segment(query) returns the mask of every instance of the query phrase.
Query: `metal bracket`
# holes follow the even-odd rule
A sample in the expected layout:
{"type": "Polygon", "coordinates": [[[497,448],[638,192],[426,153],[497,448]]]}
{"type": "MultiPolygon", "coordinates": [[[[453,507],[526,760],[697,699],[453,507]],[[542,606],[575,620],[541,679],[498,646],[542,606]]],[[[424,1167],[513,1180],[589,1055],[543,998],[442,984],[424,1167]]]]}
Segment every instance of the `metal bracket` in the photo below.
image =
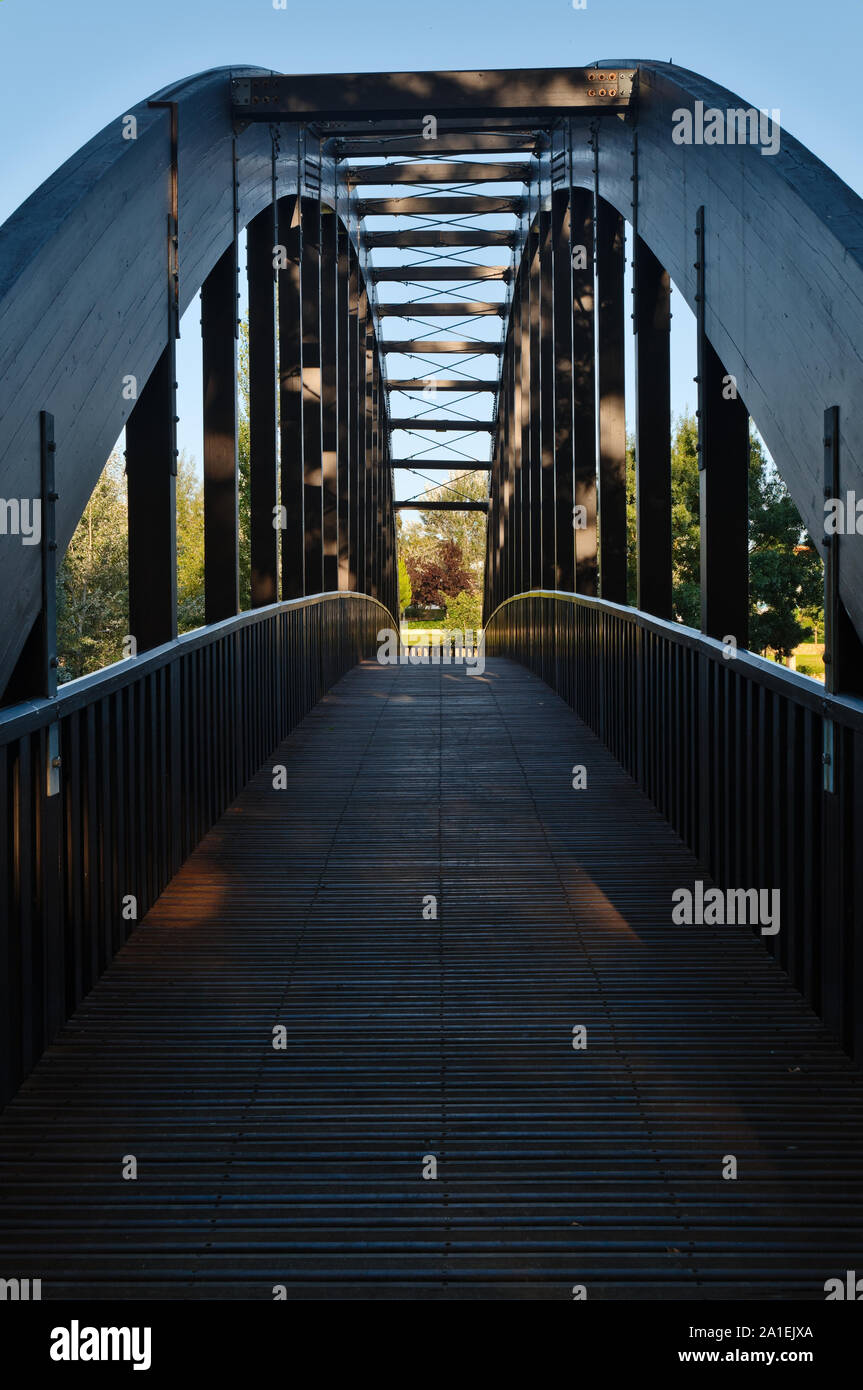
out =
{"type": "Polygon", "coordinates": [[[822,753],[823,775],[823,791],[833,794],[836,789],[835,782],[834,721],[825,715],[823,719],[823,749],[822,753]]]}
{"type": "Polygon", "coordinates": [[[631,221],[633,232],[633,240],[638,234],[639,177],[638,131],[633,129],[631,150],[632,158],[632,173],[630,177],[632,186],[631,207],[631,221]]]}
{"type": "Polygon", "coordinates": [[[236,131],[232,135],[232,236],[235,292],[234,333],[234,339],[239,340],[240,330],[239,302],[240,298],[239,283],[240,268],[239,263],[239,228],[240,214],[239,191],[239,164],[236,131]]]}
{"type": "Polygon", "coordinates": [[[232,79],[231,83],[232,91],[231,95],[234,106],[251,106],[251,79],[247,77],[232,79]]]}
{"type": "Polygon", "coordinates": [[[543,151],[538,160],[539,166],[538,191],[540,212],[550,213],[552,205],[552,169],[551,146],[550,140],[547,148],[543,151]]]}
{"type": "MultiPolygon", "coordinates": [[[[48,699],[57,699],[57,613],[56,590],[57,566],[56,517],[56,451],[53,414],[42,410],[40,417],[41,547],[42,573],[42,622],[44,692],[48,699]]],[[[45,792],[49,798],[60,792],[60,724],[56,721],[47,726],[45,760],[46,781],[45,792]]]]}
{"type": "Polygon", "coordinates": [[[280,151],[279,131],[277,126],[271,125],[270,129],[271,141],[271,175],[272,201],[275,207],[278,197],[278,162],[280,151]]]}
{"type": "Polygon", "coordinates": [[[170,111],[171,174],[171,207],[168,217],[168,284],[169,330],[175,339],[180,337],[179,241],[178,176],[178,103],[170,101],[154,101],[147,103],[152,108],[163,108],[170,111]]]}
{"type": "Polygon", "coordinates": [[[694,264],[696,275],[696,291],[695,295],[697,328],[697,375],[695,379],[697,386],[697,406],[696,417],[699,422],[697,453],[699,473],[707,466],[703,448],[704,432],[701,423],[705,417],[704,379],[706,367],[705,359],[706,315],[706,260],[705,209],[702,204],[697,211],[695,232],[697,247],[697,258],[694,264]]]}
{"type": "Polygon", "coordinates": [[[57,615],[56,592],[57,553],[56,530],[56,503],[58,498],[55,482],[55,463],[56,447],[54,435],[54,415],[46,411],[40,411],[40,452],[41,502],[42,616],[44,693],[49,698],[55,698],[57,691],[57,615]]]}
{"type": "Polygon", "coordinates": [[[60,725],[58,720],[46,728],[46,755],[45,764],[46,780],[45,791],[47,798],[59,795],[61,783],[60,725]]]}
{"type": "Polygon", "coordinates": [[[637,300],[637,287],[635,283],[636,263],[635,249],[638,237],[638,182],[639,178],[638,167],[638,131],[633,129],[631,153],[632,157],[631,190],[631,217],[633,256],[631,264],[633,272],[633,284],[630,291],[632,298],[633,307],[631,317],[633,335],[637,335],[637,315],[635,311],[635,307],[637,300]]]}
{"type": "MultiPolygon", "coordinates": [[[[824,641],[825,691],[835,694],[838,684],[837,657],[837,643],[839,620],[839,576],[840,536],[836,534],[825,535],[824,574],[824,641]]],[[[838,498],[840,494],[839,407],[835,405],[825,409],[823,442],[824,450],[824,499],[838,498]]]]}

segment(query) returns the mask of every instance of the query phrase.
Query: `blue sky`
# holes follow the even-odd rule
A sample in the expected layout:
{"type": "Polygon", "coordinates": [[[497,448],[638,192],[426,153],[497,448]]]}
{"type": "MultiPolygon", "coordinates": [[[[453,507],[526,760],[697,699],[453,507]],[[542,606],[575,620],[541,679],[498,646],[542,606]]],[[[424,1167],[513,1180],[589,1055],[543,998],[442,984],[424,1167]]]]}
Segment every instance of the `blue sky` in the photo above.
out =
{"type": "MultiPolygon", "coordinates": [[[[0,0],[0,51],[4,78],[0,106],[0,222],[93,133],[155,90],[179,78],[214,66],[252,64],[292,72],[582,65],[603,58],[673,60],[731,88],[753,106],[781,110],[781,124],[834,169],[857,192],[863,194],[863,148],[857,130],[855,62],[863,51],[863,2],[857,0],[726,0],[708,5],[695,0],[587,0],[586,9],[573,9],[571,0],[468,0],[328,0],[324,3],[289,0],[285,10],[274,10],[272,0],[74,0],[0,0]]],[[[200,456],[197,318],[194,308],[186,318],[180,360],[180,443],[200,456]]],[[[690,315],[678,298],[673,329],[673,406],[676,412],[694,404],[694,339],[690,315]]]]}

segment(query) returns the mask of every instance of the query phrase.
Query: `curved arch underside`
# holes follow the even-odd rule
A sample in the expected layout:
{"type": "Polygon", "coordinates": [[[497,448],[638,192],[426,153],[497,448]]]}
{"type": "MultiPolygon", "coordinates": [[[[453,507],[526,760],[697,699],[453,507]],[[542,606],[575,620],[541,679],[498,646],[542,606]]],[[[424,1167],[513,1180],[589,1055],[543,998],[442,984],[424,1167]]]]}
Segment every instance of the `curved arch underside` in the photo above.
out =
{"type": "MultiPolygon", "coordinates": [[[[300,187],[298,131],[308,112],[237,121],[231,79],[266,77],[265,69],[216,69],[177,84],[129,110],[137,122],[137,140],[123,140],[120,116],[61,167],[0,229],[0,492],[5,498],[39,496],[39,411],[54,413],[57,438],[57,540],[62,553],[135,402],[122,399],[121,380],[129,373],[146,382],[169,339],[167,216],[171,206],[172,151],[170,110],[151,102],[176,102],[180,313],[184,311],[237,232],[273,200],[300,187]]],[[[692,308],[696,309],[696,212],[704,207],[707,335],[738,387],[813,537],[822,538],[822,423],[825,407],[839,406],[843,487],[863,492],[863,424],[858,405],[863,354],[863,203],[823,164],[783,131],[780,151],[768,157],[753,145],[675,145],[671,138],[673,111],[700,102],[723,109],[743,107],[741,99],[696,74],[663,63],[637,62],[621,65],[638,72],[637,101],[625,112],[604,111],[599,125],[598,186],[601,195],[632,221],[692,308]],[[637,183],[632,183],[634,134],[637,138],[637,183]]],[[[564,83],[521,83],[520,101],[537,92],[529,123],[546,127],[568,121],[568,167],[543,165],[525,203],[522,232],[549,193],[542,170],[554,185],[594,187],[594,152],[589,143],[590,112],[567,108],[564,83]]],[[[39,547],[0,546],[0,691],[4,687],[41,604],[39,547]]],[[[842,551],[841,593],[858,631],[863,633],[863,549],[851,544],[842,551]]],[[[321,196],[337,208],[359,249],[356,193],[338,183],[334,159],[320,160],[321,196]]],[[[421,117],[433,102],[433,74],[413,74],[396,106],[421,117]]],[[[458,79],[481,79],[492,110],[495,74],[448,74],[447,98],[465,119],[472,114],[458,79]]],[[[383,129],[392,130],[391,108],[401,75],[357,79],[364,94],[376,80],[386,85],[388,105],[375,111],[383,129]]],[[[369,111],[365,94],[348,113],[357,122],[369,111]]],[[[513,90],[513,74],[499,74],[513,90]]]]}
{"type": "MultiPolygon", "coordinates": [[[[806,148],[783,130],[779,151],[767,156],[755,145],[675,145],[670,138],[673,112],[698,102],[725,111],[746,105],[738,96],[696,74],[664,64],[639,64],[637,229],[696,313],[698,248],[695,233],[698,208],[704,206],[706,279],[705,328],[709,339],[737,386],[806,524],[823,553],[823,417],[826,407],[839,405],[843,489],[858,489],[863,481],[863,417],[858,409],[863,375],[863,201],[806,148]]],[[[628,218],[632,218],[632,131],[610,123],[600,131],[599,184],[601,194],[628,218]]],[[[863,548],[853,544],[843,549],[841,594],[858,632],[863,634],[863,548]]],[[[574,152],[573,179],[583,187],[593,187],[593,154],[585,148],[574,152]]]]}

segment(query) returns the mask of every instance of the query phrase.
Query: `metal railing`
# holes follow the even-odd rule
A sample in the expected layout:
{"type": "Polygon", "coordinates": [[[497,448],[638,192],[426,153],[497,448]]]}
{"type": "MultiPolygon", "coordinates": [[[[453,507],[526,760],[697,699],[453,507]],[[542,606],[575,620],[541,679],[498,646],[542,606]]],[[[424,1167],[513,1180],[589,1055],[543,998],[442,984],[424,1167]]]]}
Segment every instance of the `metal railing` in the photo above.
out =
{"type": "Polygon", "coordinates": [[[51,1039],[206,832],[272,750],[351,666],[376,650],[378,628],[394,621],[382,604],[364,594],[321,594],[259,609],[192,632],[158,648],[62,686],[56,699],[28,702],[0,711],[0,1058],[0,1104],[9,1099],[51,1039]]]}
{"type": "Polygon", "coordinates": [[[818,682],[747,652],[729,652],[723,644],[676,623],[666,622],[617,604],[571,594],[537,590],[509,598],[492,613],[486,628],[486,654],[512,657],[536,673],[564,699],[609,748],[705,866],[719,887],[780,889],[781,929],[764,940],[794,983],[853,1057],[863,1057],[863,700],[827,694],[818,682]]]}

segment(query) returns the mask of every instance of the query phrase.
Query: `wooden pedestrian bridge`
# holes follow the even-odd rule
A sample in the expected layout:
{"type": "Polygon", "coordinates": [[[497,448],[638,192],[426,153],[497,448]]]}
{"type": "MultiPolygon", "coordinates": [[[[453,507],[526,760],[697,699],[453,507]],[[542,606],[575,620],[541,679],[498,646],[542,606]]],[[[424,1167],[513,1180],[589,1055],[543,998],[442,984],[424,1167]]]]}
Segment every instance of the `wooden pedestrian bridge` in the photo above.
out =
{"type": "Polygon", "coordinates": [[[655,62],[604,62],[585,70],[293,77],[242,68],[204,73],[129,109],[69,161],[0,228],[0,593],[0,1082],[0,1279],[40,1281],[42,1299],[815,1300],[863,1264],[863,552],[857,532],[825,535],[823,500],[863,492],[863,202],[790,136],[678,144],[679,110],[743,108],[743,101],[692,72],[655,62]],[[452,468],[475,434],[490,438],[484,638],[447,659],[410,660],[398,642],[396,467],[452,468]],[[747,651],[749,419],[754,420],[825,562],[826,681],[823,685],[747,651]],[[114,442],[126,430],[131,657],[58,687],[55,572],[114,442]],[[671,281],[697,316],[702,630],[672,621],[669,350],[671,281]],[[206,625],[178,636],[176,563],[177,331],[200,291],[203,375],[206,625]],[[249,324],[251,608],[239,612],[237,301],[240,247],[245,246],[249,324]],[[635,327],[636,535],[626,528],[625,326],[635,327]],[[42,525],[25,537],[10,524],[35,500],[42,525]],[[627,604],[627,554],[635,544],[638,601],[627,604]],[[626,236],[635,260],[631,321],[625,288],[626,236]]]}

